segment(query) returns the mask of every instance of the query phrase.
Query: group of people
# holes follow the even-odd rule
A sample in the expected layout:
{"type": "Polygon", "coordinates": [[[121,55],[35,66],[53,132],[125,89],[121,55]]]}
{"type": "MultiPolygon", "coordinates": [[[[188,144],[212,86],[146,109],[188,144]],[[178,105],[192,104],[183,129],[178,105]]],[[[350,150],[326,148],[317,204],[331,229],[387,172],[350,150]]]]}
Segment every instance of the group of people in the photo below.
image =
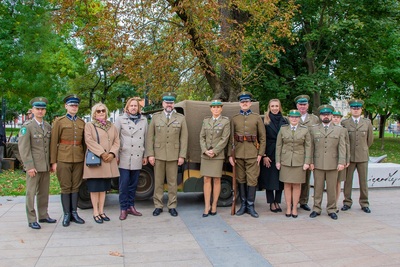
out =
{"type": "MultiPolygon", "coordinates": [[[[363,102],[359,100],[350,101],[351,117],[342,121],[340,126],[341,114],[328,104],[319,107],[319,117],[308,113],[309,97],[303,94],[295,99],[297,109],[290,110],[287,117],[283,117],[281,104],[278,99],[270,100],[264,120],[251,110],[252,96],[250,92],[243,92],[238,95],[240,111],[230,119],[222,115],[223,103],[219,100],[213,100],[210,104],[211,116],[204,118],[199,138],[201,150],[201,174],[204,178],[204,217],[217,215],[217,203],[221,188],[221,179],[224,160],[227,155],[230,163],[235,169],[241,205],[235,215],[249,214],[255,218],[259,217],[254,206],[257,188],[266,189],[266,196],[272,212],[282,212],[280,205],[283,189],[286,202],[286,217],[298,217],[297,207],[310,211],[308,204],[311,170],[314,174],[314,205],[310,217],[320,216],[323,190],[326,182],[328,199],[327,212],[332,219],[337,219],[337,204],[341,182],[345,180],[343,212],[350,209],[352,204],[351,196],[353,173],[357,169],[360,181],[360,204],[364,212],[369,212],[367,177],[368,159],[368,149],[373,139],[371,122],[361,116],[363,102]]],[[[95,104],[91,110],[91,122],[87,123],[77,116],[81,99],[76,95],[70,95],[64,98],[65,115],[57,118],[52,126],[44,120],[48,100],[43,97],[36,97],[30,101],[33,117],[20,128],[18,146],[26,173],[26,209],[29,228],[40,229],[40,223],[56,223],[48,214],[48,203],[50,172],[56,173],[61,189],[61,201],[63,210],[62,225],[66,227],[72,222],[79,224],[86,223],[77,213],[79,187],[85,179],[93,207],[93,220],[97,223],[111,221],[104,211],[106,192],[111,189],[111,179],[119,177],[120,220],[125,220],[129,214],[136,216],[143,216],[135,207],[135,196],[141,167],[148,163],[154,167],[155,185],[153,198],[154,206],[153,216],[159,216],[163,211],[164,180],[167,180],[168,194],[167,208],[171,216],[177,217],[177,180],[178,166],[184,164],[188,146],[188,131],[184,115],[177,113],[174,108],[176,93],[163,93],[162,100],[163,110],[154,114],[150,123],[141,113],[140,98],[129,98],[122,114],[113,125],[108,119],[108,108],[102,103],[95,104]],[[100,164],[93,166],[87,164],[86,158],[88,150],[100,159],[100,164]],[[35,197],[37,201],[37,214],[34,205],[35,197]]]]}

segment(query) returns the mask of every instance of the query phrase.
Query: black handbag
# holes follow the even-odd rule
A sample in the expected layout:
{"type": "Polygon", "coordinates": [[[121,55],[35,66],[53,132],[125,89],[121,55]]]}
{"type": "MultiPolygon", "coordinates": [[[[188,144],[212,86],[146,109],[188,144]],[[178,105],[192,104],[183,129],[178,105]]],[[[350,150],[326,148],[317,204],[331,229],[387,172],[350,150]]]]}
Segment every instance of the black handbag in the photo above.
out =
{"type": "MultiPolygon", "coordinates": [[[[100,157],[96,155],[88,149],[87,148],[86,159],[86,166],[90,167],[101,166],[101,161],[100,157]]],[[[99,140],[99,136],[95,125],[93,125],[95,129],[97,137],[97,142],[100,143],[99,140]]]]}

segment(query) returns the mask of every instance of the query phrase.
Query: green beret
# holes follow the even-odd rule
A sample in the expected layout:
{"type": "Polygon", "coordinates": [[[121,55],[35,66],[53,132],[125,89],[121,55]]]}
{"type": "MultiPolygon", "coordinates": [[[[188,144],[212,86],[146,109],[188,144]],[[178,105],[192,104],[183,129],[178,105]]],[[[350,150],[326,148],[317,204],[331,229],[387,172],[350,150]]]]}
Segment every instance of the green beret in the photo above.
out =
{"type": "Polygon", "coordinates": [[[340,111],[334,111],[332,114],[332,115],[337,116],[343,117],[343,116],[340,111]]]}
{"type": "Polygon", "coordinates": [[[318,109],[319,113],[322,114],[332,114],[334,110],[334,107],[330,105],[321,105],[318,109]]]}
{"type": "Polygon", "coordinates": [[[237,97],[239,101],[249,100],[251,101],[253,97],[253,96],[250,92],[244,91],[240,93],[239,93],[237,97]]]}
{"type": "Polygon", "coordinates": [[[364,103],[364,101],[363,100],[355,99],[351,99],[353,100],[349,100],[348,102],[351,108],[352,107],[362,107],[364,103]]]}
{"type": "Polygon", "coordinates": [[[46,108],[48,101],[45,97],[36,97],[30,100],[30,105],[31,103],[32,107],[41,108],[46,108]]]}
{"type": "Polygon", "coordinates": [[[310,102],[310,97],[307,95],[300,95],[296,97],[294,101],[295,101],[296,104],[308,104],[309,100],[310,102]]]}
{"type": "Polygon", "coordinates": [[[177,95],[173,92],[167,92],[162,95],[162,99],[163,101],[173,103],[176,99],[177,95]]]}
{"type": "Polygon", "coordinates": [[[290,110],[288,116],[291,117],[301,117],[301,116],[300,112],[296,109],[292,109],[294,110],[290,110]]]}
{"type": "Polygon", "coordinates": [[[215,106],[223,106],[223,102],[222,104],[221,100],[217,99],[213,100],[212,100],[210,104],[210,107],[215,106]]]}

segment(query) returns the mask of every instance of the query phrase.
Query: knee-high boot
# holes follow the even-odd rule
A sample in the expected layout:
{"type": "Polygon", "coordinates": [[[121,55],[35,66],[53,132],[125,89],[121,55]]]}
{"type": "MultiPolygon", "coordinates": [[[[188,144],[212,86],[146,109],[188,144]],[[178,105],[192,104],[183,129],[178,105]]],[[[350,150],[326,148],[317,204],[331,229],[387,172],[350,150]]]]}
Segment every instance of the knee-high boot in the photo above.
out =
{"type": "Polygon", "coordinates": [[[71,213],[71,207],[70,202],[71,204],[70,195],[71,194],[61,194],[61,201],[63,209],[64,214],[62,224],[65,228],[66,227],[70,225],[71,213]]]}
{"type": "Polygon", "coordinates": [[[78,192],[74,193],[71,193],[71,207],[72,213],[71,211],[72,219],[70,219],[76,223],[80,224],[84,224],[86,222],[81,218],[80,218],[77,212],[78,196],[78,192]]]}
{"type": "Polygon", "coordinates": [[[241,205],[240,209],[235,214],[239,216],[242,215],[247,211],[247,206],[246,208],[247,202],[246,204],[247,199],[246,195],[247,191],[247,187],[245,183],[239,183],[239,196],[241,201],[241,205]]]}
{"type": "Polygon", "coordinates": [[[256,193],[256,187],[254,186],[250,186],[248,187],[247,202],[247,213],[249,213],[252,217],[257,218],[259,217],[258,213],[255,210],[254,205],[256,193]]]}

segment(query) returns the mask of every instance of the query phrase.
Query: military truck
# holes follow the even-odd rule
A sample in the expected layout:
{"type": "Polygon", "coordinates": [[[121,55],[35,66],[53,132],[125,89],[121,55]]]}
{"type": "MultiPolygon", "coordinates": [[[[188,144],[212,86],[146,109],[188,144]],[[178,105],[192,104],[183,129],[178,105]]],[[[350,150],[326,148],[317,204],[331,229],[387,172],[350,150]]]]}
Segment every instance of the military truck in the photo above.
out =
{"type": "MultiPolygon", "coordinates": [[[[201,151],[199,139],[203,118],[211,115],[209,103],[211,102],[186,100],[175,104],[175,110],[185,116],[187,124],[189,137],[188,140],[188,150],[187,157],[184,164],[178,168],[178,191],[185,192],[203,192],[203,180],[200,174],[201,151]]],[[[136,200],[144,200],[152,197],[154,189],[154,175],[153,166],[148,164],[144,165],[140,173],[136,195],[136,200]]],[[[221,180],[221,191],[217,206],[229,206],[232,202],[232,167],[226,157],[223,168],[223,174],[221,180]]],[[[78,206],[83,209],[92,207],[85,180],[80,187],[79,196],[80,197],[78,206]]],[[[239,112],[240,107],[238,102],[224,102],[222,115],[230,118],[239,112]]],[[[259,102],[253,102],[251,108],[253,112],[259,113],[259,102]]],[[[118,178],[112,180],[112,188],[118,191],[118,178]]],[[[148,114],[150,120],[152,114],[148,114]]]]}

